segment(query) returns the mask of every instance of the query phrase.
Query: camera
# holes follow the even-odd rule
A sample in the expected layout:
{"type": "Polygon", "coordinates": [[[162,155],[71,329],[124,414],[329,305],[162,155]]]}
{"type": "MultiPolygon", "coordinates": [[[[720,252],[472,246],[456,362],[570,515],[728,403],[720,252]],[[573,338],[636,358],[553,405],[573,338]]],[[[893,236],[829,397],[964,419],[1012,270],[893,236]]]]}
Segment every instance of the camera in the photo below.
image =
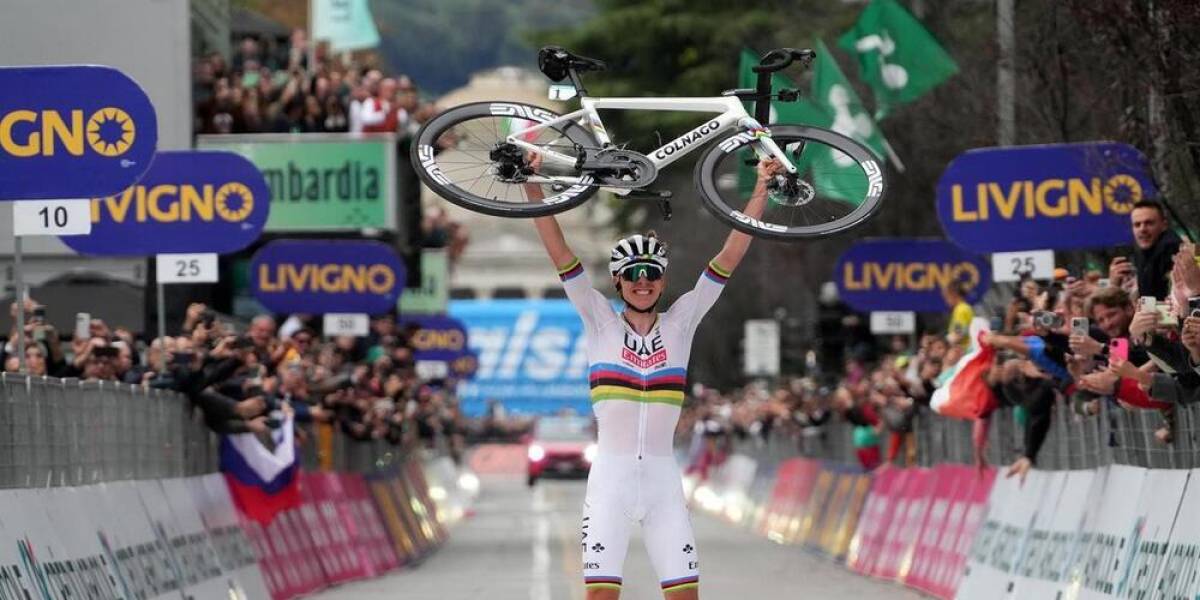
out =
{"type": "Polygon", "coordinates": [[[1062,327],[1065,323],[1064,318],[1060,314],[1048,311],[1037,311],[1033,313],[1033,321],[1035,326],[1041,327],[1047,329],[1057,329],[1062,327]]]}
{"type": "Polygon", "coordinates": [[[1190,316],[1196,317],[1200,316],[1200,297],[1193,297],[1188,299],[1188,307],[1190,316]]]}
{"type": "Polygon", "coordinates": [[[205,309],[202,313],[200,317],[200,321],[204,324],[205,328],[211,328],[216,318],[216,313],[210,309],[205,309]]]}

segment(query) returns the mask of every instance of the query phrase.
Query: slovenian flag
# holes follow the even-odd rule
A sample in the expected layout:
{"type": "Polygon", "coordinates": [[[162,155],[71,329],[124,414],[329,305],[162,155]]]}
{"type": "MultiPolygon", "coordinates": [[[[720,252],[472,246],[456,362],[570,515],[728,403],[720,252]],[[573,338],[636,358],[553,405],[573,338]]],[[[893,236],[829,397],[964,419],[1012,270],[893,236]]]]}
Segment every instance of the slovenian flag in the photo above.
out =
{"type": "Polygon", "coordinates": [[[969,328],[971,344],[969,350],[943,378],[941,385],[933,393],[930,404],[933,410],[942,416],[966,419],[977,419],[990,413],[997,405],[997,400],[991,388],[986,381],[986,375],[992,365],[995,355],[993,347],[981,343],[981,336],[989,330],[988,322],[981,318],[975,318],[969,328]]]}
{"type": "Polygon", "coordinates": [[[298,473],[299,467],[295,450],[293,418],[289,416],[284,419],[281,427],[272,432],[274,450],[268,450],[254,434],[248,433],[223,436],[220,445],[220,469],[224,474],[234,502],[243,515],[265,526],[269,524],[278,513],[299,506],[301,502],[298,473]]]}

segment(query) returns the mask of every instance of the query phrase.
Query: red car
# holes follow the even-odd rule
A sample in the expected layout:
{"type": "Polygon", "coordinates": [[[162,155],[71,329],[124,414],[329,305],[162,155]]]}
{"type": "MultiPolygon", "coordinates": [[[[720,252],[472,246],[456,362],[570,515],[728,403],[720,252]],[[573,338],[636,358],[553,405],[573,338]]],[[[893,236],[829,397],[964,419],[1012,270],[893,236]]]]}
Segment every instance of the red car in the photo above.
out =
{"type": "Polygon", "coordinates": [[[532,487],[540,477],[553,475],[562,476],[586,476],[596,455],[595,430],[592,419],[578,416],[547,416],[539,418],[529,439],[527,450],[527,484],[532,487]]]}

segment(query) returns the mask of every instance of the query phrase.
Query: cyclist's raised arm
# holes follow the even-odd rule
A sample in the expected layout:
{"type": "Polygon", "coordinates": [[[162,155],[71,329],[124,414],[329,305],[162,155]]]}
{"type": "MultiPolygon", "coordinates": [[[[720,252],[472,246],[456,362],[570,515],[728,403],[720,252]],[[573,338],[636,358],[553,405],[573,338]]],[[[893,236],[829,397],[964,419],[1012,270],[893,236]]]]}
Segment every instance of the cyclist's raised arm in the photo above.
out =
{"type": "MultiPolygon", "coordinates": [[[[775,159],[761,160],[757,167],[757,179],[753,193],[742,212],[748,216],[757,219],[761,219],[767,200],[767,181],[782,170],[783,166],[775,159]]],[[[740,263],[748,248],[753,237],[740,231],[734,230],[729,234],[723,247],[713,260],[716,266],[724,270],[726,277],[734,271],[740,263]]]]}
{"type": "MultiPolygon", "coordinates": [[[[556,269],[562,269],[574,261],[576,257],[566,242],[562,230],[554,216],[534,217],[533,222],[541,240],[548,254],[556,269]]],[[[526,192],[531,202],[540,201],[543,195],[540,185],[526,185],[526,192]]]]}

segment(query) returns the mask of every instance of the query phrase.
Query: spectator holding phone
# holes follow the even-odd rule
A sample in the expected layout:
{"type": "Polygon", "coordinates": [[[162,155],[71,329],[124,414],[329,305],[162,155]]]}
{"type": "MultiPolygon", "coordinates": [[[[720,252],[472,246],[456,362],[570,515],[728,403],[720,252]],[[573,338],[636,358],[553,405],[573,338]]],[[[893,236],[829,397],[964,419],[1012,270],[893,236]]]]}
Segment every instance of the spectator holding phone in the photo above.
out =
{"type": "Polygon", "coordinates": [[[1131,225],[1136,247],[1131,265],[1127,257],[1115,257],[1110,265],[1109,278],[1114,286],[1125,284],[1132,280],[1136,281],[1138,294],[1162,300],[1167,298],[1170,285],[1169,276],[1174,265],[1174,255],[1178,252],[1181,240],[1169,227],[1164,208],[1160,203],[1150,200],[1143,200],[1136,203],[1131,213],[1131,225]]]}

